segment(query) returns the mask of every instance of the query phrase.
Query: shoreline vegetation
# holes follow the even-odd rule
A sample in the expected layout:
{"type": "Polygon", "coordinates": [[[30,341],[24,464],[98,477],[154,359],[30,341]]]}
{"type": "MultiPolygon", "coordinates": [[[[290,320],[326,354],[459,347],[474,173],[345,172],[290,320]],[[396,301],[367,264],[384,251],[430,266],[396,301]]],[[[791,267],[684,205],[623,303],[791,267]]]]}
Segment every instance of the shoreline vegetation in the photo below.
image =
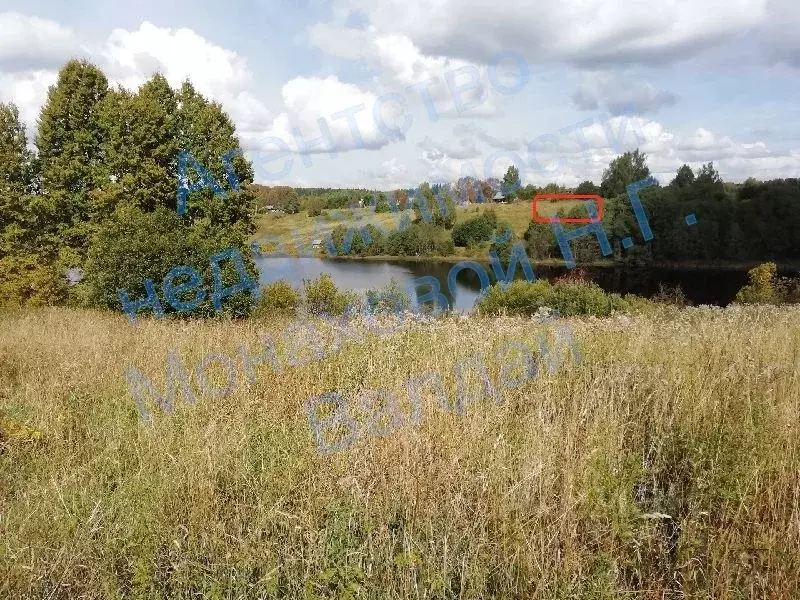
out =
{"type": "MultiPolygon", "coordinates": [[[[486,265],[490,265],[490,260],[484,255],[477,255],[464,254],[445,256],[400,256],[386,255],[364,256],[338,256],[332,257],[324,252],[314,255],[303,255],[289,254],[285,256],[275,256],[275,258],[287,257],[292,258],[317,258],[334,261],[367,261],[388,262],[395,261],[455,263],[467,259],[486,265]]],[[[717,261],[710,262],[690,261],[669,261],[645,264],[640,268],[650,268],[684,270],[735,271],[748,271],[762,263],[758,261],[737,262],[717,261]]],[[[610,260],[606,259],[578,263],[576,268],[586,267],[599,268],[632,267],[610,260]]],[[[790,273],[800,273],[800,261],[774,261],[780,271],[790,273]]],[[[566,264],[563,259],[542,259],[536,260],[530,259],[531,266],[560,267],[566,268],[566,264]]],[[[273,258],[268,255],[264,258],[273,258]]]]}

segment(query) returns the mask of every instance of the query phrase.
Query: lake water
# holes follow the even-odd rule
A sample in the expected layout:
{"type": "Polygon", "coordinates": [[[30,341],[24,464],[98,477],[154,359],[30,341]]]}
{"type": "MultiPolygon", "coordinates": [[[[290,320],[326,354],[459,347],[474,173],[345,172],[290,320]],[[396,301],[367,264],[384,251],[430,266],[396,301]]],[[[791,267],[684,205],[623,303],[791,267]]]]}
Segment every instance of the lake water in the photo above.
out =
{"type": "MultiPolygon", "coordinates": [[[[480,282],[477,274],[471,270],[463,270],[457,275],[454,290],[448,289],[448,274],[455,263],[431,261],[406,261],[402,260],[376,261],[338,259],[325,259],[313,257],[263,257],[256,259],[262,284],[284,279],[300,289],[304,279],[314,279],[324,272],[330,273],[338,288],[362,292],[371,289],[382,289],[393,277],[405,290],[413,279],[429,275],[438,278],[442,291],[457,311],[471,310],[480,289],[480,282]]],[[[746,272],[734,270],[686,270],[620,267],[596,267],[585,269],[593,281],[609,292],[628,293],[649,297],[658,292],[660,283],[671,286],[680,285],[687,299],[694,304],[711,304],[724,306],[733,300],[737,291],[748,282],[746,272]]],[[[552,279],[568,272],[565,267],[533,266],[537,279],[552,279]]],[[[496,281],[490,265],[484,265],[492,284],[496,281]]],[[[517,267],[517,279],[524,278],[521,268],[517,267]]]]}

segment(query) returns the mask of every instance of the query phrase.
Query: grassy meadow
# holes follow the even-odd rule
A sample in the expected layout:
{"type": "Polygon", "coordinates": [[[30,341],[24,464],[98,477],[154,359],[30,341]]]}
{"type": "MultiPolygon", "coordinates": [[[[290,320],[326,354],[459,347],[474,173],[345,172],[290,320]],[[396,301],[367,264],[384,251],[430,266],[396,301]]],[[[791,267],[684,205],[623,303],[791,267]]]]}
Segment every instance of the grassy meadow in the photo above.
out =
{"type": "MultiPolygon", "coordinates": [[[[404,400],[403,380],[434,368],[441,373],[449,399],[456,397],[455,363],[478,354],[499,386],[496,353],[503,343],[523,339],[538,353],[537,334],[552,336],[555,326],[512,317],[451,316],[425,323],[410,323],[388,338],[367,334],[362,343],[340,342],[326,329],[328,358],[304,366],[290,367],[279,343],[280,374],[267,365],[255,368],[256,383],[249,383],[237,362],[238,384],[228,397],[200,397],[196,371],[190,377],[200,402],[187,406],[179,393],[171,416],[154,409],[152,426],[141,425],[124,373],[134,365],[164,391],[166,354],[173,348],[190,369],[208,352],[236,355],[242,343],[255,354],[262,332],[279,337],[288,321],[143,321],[135,329],[117,314],[61,308],[2,313],[0,324],[0,598],[136,598],[377,598],[800,598],[800,384],[797,367],[800,331],[797,308],[748,306],[723,309],[663,307],[641,315],[570,319],[583,360],[501,392],[504,403],[475,402],[464,418],[441,409],[432,394],[423,398],[423,421],[380,438],[365,438],[340,454],[317,454],[302,403],[311,396],[338,389],[349,399],[365,389],[388,388],[404,400]]],[[[223,373],[209,368],[205,377],[222,387],[223,373]]]]}
{"type": "MultiPolygon", "coordinates": [[[[283,241],[287,254],[296,255],[300,252],[294,245],[294,237],[298,232],[301,241],[306,244],[313,239],[321,239],[340,223],[352,228],[373,224],[395,231],[399,226],[402,212],[375,213],[373,208],[343,209],[339,211],[324,211],[319,220],[309,217],[305,210],[295,214],[262,215],[256,220],[257,230],[253,237],[254,241],[269,235],[276,235],[283,241]]],[[[517,236],[522,238],[531,221],[531,203],[526,201],[505,204],[497,203],[456,206],[456,224],[476,216],[489,208],[494,209],[499,221],[508,222],[517,236]]],[[[481,246],[470,253],[464,248],[457,248],[458,256],[476,256],[486,259],[487,255],[486,247],[481,246]]],[[[553,214],[548,202],[540,202],[540,214],[545,215],[553,214]]],[[[413,219],[413,210],[403,211],[413,219]]],[[[560,203],[558,207],[562,208],[568,203],[560,203]]],[[[431,256],[427,256],[423,259],[430,260],[431,256]]],[[[414,257],[403,257],[407,259],[414,257]]]]}

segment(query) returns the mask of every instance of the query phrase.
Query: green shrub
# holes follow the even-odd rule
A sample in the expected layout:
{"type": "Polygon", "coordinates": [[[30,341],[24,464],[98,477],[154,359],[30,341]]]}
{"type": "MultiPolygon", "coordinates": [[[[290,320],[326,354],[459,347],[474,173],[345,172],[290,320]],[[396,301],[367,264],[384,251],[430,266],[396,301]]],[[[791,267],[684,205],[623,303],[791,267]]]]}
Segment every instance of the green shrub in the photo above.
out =
{"type": "Polygon", "coordinates": [[[391,207],[387,199],[385,193],[381,192],[378,200],[375,207],[375,213],[386,213],[391,211],[391,207]]]}
{"type": "Polygon", "coordinates": [[[505,287],[495,283],[485,294],[478,304],[479,312],[489,314],[503,312],[507,314],[529,316],[535,314],[542,306],[557,310],[563,316],[585,315],[606,316],[616,311],[627,312],[630,308],[630,303],[618,294],[608,294],[595,283],[586,281],[557,283],[553,284],[545,280],[541,280],[533,282],[518,280],[505,287]]]}
{"type": "Polygon", "coordinates": [[[772,262],[768,262],[751,269],[748,273],[750,284],[745,286],[740,289],[736,296],[736,302],[746,304],[750,303],[767,304],[779,303],[781,300],[778,289],[777,272],[777,268],[776,264],[772,262]]]}
{"type": "Polygon", "coordinates": [[[304,280],[304,288],[307,310],[312,314],[321,314],[340,315],[344,314],[348,307],[356,301],[355,295],[340,292],[333,281],[331,275],[327,273],[322,273],[316,280],[304,280]]]}
{"type": "Polygon", "coordinates": [[[452,239],[455,246],[461,246],[466,247],[473,246],[481,242],[490,241],[494,227],[493,223],[483,215],[480,215],[459,223],[453,228],[452,235],[452,239]]]}
{"type": "MultiPolygon", "coordinates": [[[[83,303],[89,306],[122,310],[121,300],[117,294],[117,289],[125,289],[132,302],[146,297],[145,279],[153,280],[165,314],[178,312],[165,300],[161,287],[164,278],[173,267],[183,265],[195,268],[202,275],[205,298],[199,306],[190,312],[182,312],[182,316],[212,316],[217,314],[212,303],[213,279],[210,256],[232,247],[238,249],[250,277],[257,282],[258,276],[255,265],[241,229],[235,226],[213,227],[202,221],[188,226],[184,218],[165,208],[158,208],[155,212],[144,213],[137,208],[123,206],[101,225],[94,237],[84,269],[84,277],[79,286],[83,303]]],[[[247,316],[254,305],[253,293],[240,292],[222,299],[223,315],[240,317],[247,316]]],[[[228,287],[241,281],[232,260],[222,260],[220,264],[223,285],[228,287]]],[[[189,301],[194,295],[193,289],[178,296],[181,301],[189,301]]],[[[180,278],[175,284],[183,283],[186,278],[180,278]]]]}
{"type": "Polygon", "coordinates": [[[292,287],[290,283],[284,280],[278,280],[263,287],[255,311],[256,316],[265,316],[276,313],[295,316],[297,312],[297,309],[301,303],[301,295],[299,291],[292,287]]]}
{"type": "Polygon", "coordinates": [[[58,269],[55,265],[49,264],[39,257],[32,255],[9,255],[0,259],[0,272],[2,276],[0,280],[0,306],[34,306],[57,305],[65,303],[68,296],[68,288],[66,278],[60,274],[58,269]]]}
{"type": "Polygon", "coordinates": [[[380,290],[368,290],[365,295],[370,304],[372,314],[383,313],[394,313],[401,309],[404,311],[408,310],[410,306],[410,298],[406,291],[398,283],[393,277],[385,287],[380,290]]]}
{"type": "Polygon", "coordinates": [[[436,255],[443,256],[452,254],[454,250],[453,239],[447,231],[428,223],[420,222],[410,224],[406,228],[392,232],[386,240],[386,253],[398,256],[415,256],[436,255]]]}
{"type": "Polygon", "coordinates": [[[371,223],[363,227],[350,227],[343,225],[337,225],[331,232],[329,237],[326,241],[326,245],[332,239],[337,255],[370,256],[378,255],[383,253],[386,245],[386,237],[383,231],[371,223]],[[353,236],[348,248],[346,241],[349,236],[353,236]],[[366,230],[367,236],[364,235],[364,230],[366,230]]]}

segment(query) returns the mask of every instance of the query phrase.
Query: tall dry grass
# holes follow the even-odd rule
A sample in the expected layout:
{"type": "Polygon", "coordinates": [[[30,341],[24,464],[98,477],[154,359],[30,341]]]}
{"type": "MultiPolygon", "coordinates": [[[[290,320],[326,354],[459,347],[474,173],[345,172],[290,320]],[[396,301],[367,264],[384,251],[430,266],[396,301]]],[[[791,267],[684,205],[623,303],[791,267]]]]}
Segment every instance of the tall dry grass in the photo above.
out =
{"type": "Polygon", "coordinates": [[[503,342],[527,338],[535,350],[537,332],[554,328],[521,318],[452,317],[426,324],[412,324],[390,338],[371,336],[307,367],[259,368],[255,385],[247,384],[240,367],[238,388],[227,398],[203,398],[193,407],[179,402],[171,417],[153,410],[153,426],[141,425],[124,374],[129,364],[138,367],[163,391],[166,353],[173,348],[192,366],[210,351],[235,355],[240,342],[255,350],[260,331],[279,333],[285,322],[146,322],[132,329],[122,316],[55,308],[0,316],[0,412],[42,435],[6,434],[0,453],[0,598],[798,598],[800,594],[800,424],[797,308],[750,308],[669,310],[648,316],[571,320],[585,362],[503,391],[504,404],[474,403],[464,418],[443,411],[429,396],[420,426],[361,441],[345,452],[321,456],[315,451],[302,404],[309,397],[337,388],[350,397],[364,389],[388,388],[404,399],[403,380],[434,368],[441,372],[452,401],[456,387],[454,364],[475,354],[484,357],[496,382],[499,366],[493,357],[503,342]]]}

